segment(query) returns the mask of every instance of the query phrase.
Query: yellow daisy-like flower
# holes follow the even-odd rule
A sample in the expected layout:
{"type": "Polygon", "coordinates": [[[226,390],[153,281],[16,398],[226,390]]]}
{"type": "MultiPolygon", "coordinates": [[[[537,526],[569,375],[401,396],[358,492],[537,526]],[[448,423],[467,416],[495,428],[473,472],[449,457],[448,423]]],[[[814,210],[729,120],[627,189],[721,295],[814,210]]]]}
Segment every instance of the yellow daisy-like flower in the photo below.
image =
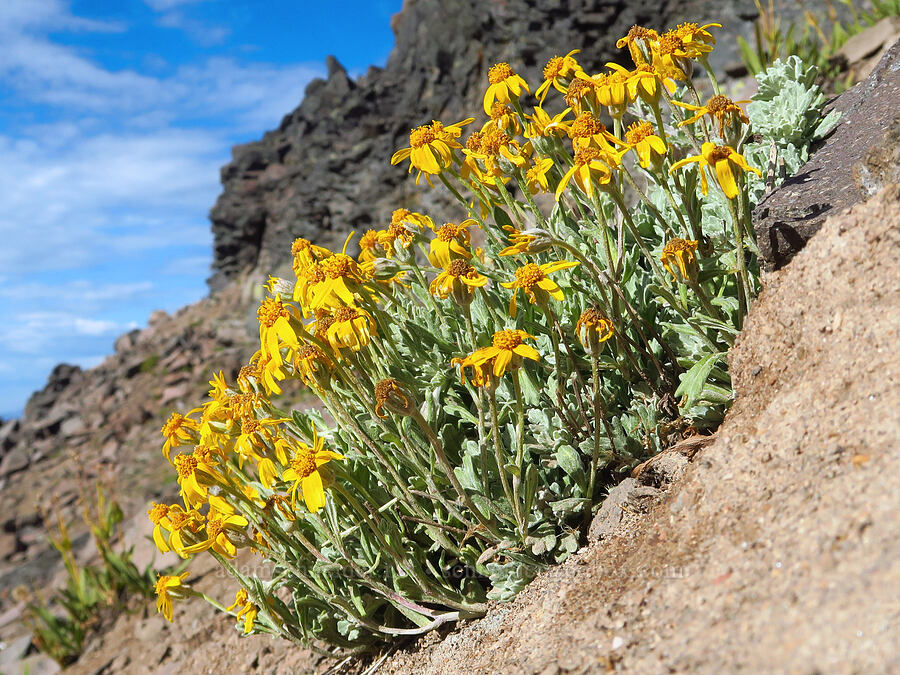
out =
{"type": "Polygon", "coordinates": [[[400,415],[409,415],[412,410],[412,406],[406,392],[399,381],[393,378],[387,378],[376,383],[374,389],[375,407],[374,411],[378,417],[383,419],[388,416],[382,412],[385,408],[400,415]]]}
{"type": "Polygon", "coordinates": [[[557,187],[555,196],[558,201],[569,182],[573,180],[580,189],[591,198],[598,187],[602,188],[610,183],[613,177],[613,171],[620,163],[621,155],[617,153],[605,152],[597,147],[589,146],[577,151],[574,158],[573,166],[564,174],[557,187]]]}
{"type": "Polygon", "coordinates": [[[652,52],[650,46],[659,40],[659,34],[655,30],[636,25],[633,25],[626,36],[618,40],[616,44],[617,48],[627,47],[631,55],[633,62],[638,66],[646,64],[652,52]]]}
{"type": "Polygon", "coordinates": [[[557,271],[574,267],[580,264],[576,261],[559,261],[541,264],[529,263],[515,270],[515,281],[500,284],[504,287],[513,290],[509,308],[510,316],[516,316],[516,300],[519,288],[523,291],[531,304],[545,305],[551,297],[557,300],[564,300],[564,295],[559,286],[551,279],[547,275],[557,271]]]}
{"type": "Polygon", "coordinates": [[[510,241],[511,245],[501,250],[499,256],[506,256],[524,253],[539,253],[545,251],[553,245],[553,238],[551,234],[545,230],[538,228],[532,228],[521,231],[510,225],[504,225],[502,229],[508,232],[508,237],[510,241]]]}
{"type": "Polygon", "coordinates": [[[162,450],[165,457],[171,462],[170,455],[172,448],[177,447],[196,444],[199,440],[199,423],[189,417],[173,412],[161,429],[161,433],[165,436],[166,440],[162,450]]]}
{"type": "Polygon", "coordinates": [[[316,512],[326,504],[323,479],[319,471],[320,467],[332,460],[343,460],[344,456],[336,452],[323,449],[323,439],[315,435],[312,449],[304,443],[300,443],[295,449],[295,453],[289,467],[283,474],[283,479],[294,483],[290,491],[293,509],[296,505],[296,494],[298,489],[302,490],[304,502],[311,513],[316,512]]]}
{"type": "Polygon", "coordinates": [[[495,126],[499,129],[510,135],[516,135],[520,134],[522,130],[521,123],[514,110],[506,104],[498,101],[493,104],[490,113],[490,119],[485,126],[490,125],[495,126]]]}
{"type": "Polygon", "coordinates": [[[725,138],[725,126],[739,126],[741,122],[749,125],[749,119],[737,103],[749,103],[748,99],[736,102],[723,95],[715,95],[709,99],[705,106],[697,106],[677,101],[673,101],[676,105],[695,112],[694,116],[681,122],[679,126],[695,123],[704,116],[708,115],[715,118],[718,123],[720,137],[725,138]]]}
{"type": "Polygon", "coordinates": [[[182,499],[188,509],[200,507],[208,498],[208,487],[216,482],[215,477],[217,473],[214,462],[207,456],[195,450],[192,454],[181,454],[176,456],[174,461],[182,499]]]}
{"type": "Polygon", "coordinates": [[[237,533],[242,533],[246,539],[245,531],[249,523],[246,518],[237,514],[235,508],[221,497],[210,494],[209,500],[210,508],[205,528],[206,532],[206,539],[190,546],[185,547],[184,551],[191,554],[210,549],[227,558],[234,558],[237,552],[237,548],[232,538],[237,533]]]}
{"type": "Polygon", "coordinates": [[[170,505],[155,503],[148,511],[148,517],[154,525],[153,540],[160,552],[165,553],[171,550],[183,558],[188,557],[183,551],[185,546],[182,531],[186,529],[191,532],[195,532],[198,526],[203,523],[204,517],[197,511],[193,509],[186,510],[177,504],[170,505]],[[169,533],[168,540],[163,534],[164,530],[169,533]]]}
{"type": "Polygon", "coordinates": [[[590,112],[586,111],[577,116],[575,120],[570,124],[567,130],[575,151],[585,147],[592,146],[609,153],[615,152],[614,145],[623,145],[622,141],[608,131],[603,123],[590,112]]]}
{"type": "Polygon", "coordinates": [[[446,222],[439,228],[435,229],[435,236],[430,242],[429,260],[435,267],[446,268],[455,259],[470,259],[472,254],[469,249],[470,239],[468,228],[478,223],[473,219],[467,219],[457,224],[446,222]]]}
{"type": "Polygon", "coordinates": [[[566,108],[560,113],[551,117],[545,110],[539,106],[535,106],[532,115],[527,115],[528,122],[526,126],[526,136],[532,139],[542,137],[554,136],[559,137],[566,133],[567,125],[564,120],[572,110],[572,108],[566,108]]]}
{"type": "Polygon", "coordinates": [[[673,277],[674,281],[684,281],[696,278],[696,251],[698,247],[698,241],[688,240],[680,238],[675,238],[667,242],[660,257],[664,267],[673,277]]]}
{"type": "Polygon", "coordinates": [[[575,332],[579,340],[586,350],[592,353],[596,350],[597,346],[611,338],[614,333],[614,325],[598,308],[587,308],[580,316],[576,324],[575,332]]]}
{"type": "Polygon", "coordinates": [[[157,597],[157,612],[163,614],[167,621],[172,622],[173,616],[173,599],[183,599],[195,593],[183,584],[184,579],[189,575],[189,571],[177,576],[165,575],[159,576],[155,586],[155,590],[157,597]]]}
{"type": "Polygon", "coordinates": [[[682,41],[682,48],[689,57],[694,58],[699,58],[712,51],[716,41],[714,37],[707,29],[713,27],[721,28],[723,25],[716,23],[710,23],[700,26],[696,23],[689,22],[678,25],[675,32],[682,41]]]}
{"type": "Polygon", "coordinates": [[[429,289],[432,295],[442,298],[452,297],[455,302],[460,305],[468,305],[474,297],[474,288],[482,287],[488,283],[488,278],[480,273],[465,259],[454,259],[447,266],[431,283],[429,289]]]}
{"type": "Polygon", "coordinates": [[[592,79],[595,86],[597,102],[608,109],[610,115],[615,118],[620,118],[624,115],[627,105],[635,100],[634,88],[629,86],[629,71],[622,69],[596,75],[592,79]]]}
{"type": "MultiPolygon", "coordinates": [[[[456,361],[461,368],[472,367],[476,372],[488,362],[492,362],[491,374],[495,377],[500,378],[508,369],[512,370],[521,367],[522,359],[526,358],[536,361],[540,360],[540,354],[532,346],[523,343],[525,339],[535,337],[522,330],[511,329],[498,331],[493,334],[491,346],[479,349],[463,359],[456,361]]],[[[479,380],[486,384],[490,381],[479,375],[479,380]]],[[[478,387],[478,381],[473,377],[473,381],[478,387]]]]}
{"type": "Polygon", "coordinates": [[[385,232],[372,229],[368,229],[362,236],[359,241],[360,251],[358,258],[359,263],[366,263],[371,262],[379,257],[383,257],[384,252],[379,250],[380,246],[379,238],[385,232]]]}
{"type": "Polygon", "coordinates": [[[327,355],[317,346],[313,344],[303,344],[295,354],[294,363],[296,373],[307,386],[321,386],[328,381],[333,364],[327,355]]]}
{"type": "Polygon", "coordinates": [[[731,199],[739,196],[739,190],[732,166],[736,166],[741,171],[752,171],[761,177],[761,171],[748,165],[744,157],[728,146],[716,145],[710,142],[704,142],[701,148],[701,155],[688,157],[676,162],[670,169],[670,173],[689,163],[698,162],[701,168],[701,187],[703,194],[707,194],[708,184],[705,173],[703,169],[714,171],[720,186],[727,197],[731,199]]]}
{"type": "Polygon", "coordinates": [[[530,193],[533,195],[540,193],[547,193],[551,192],[548,176],[549,171],[554,167],[553,159],[545,157],[536,160],[534,164],[526,172],[526,185],[530,193]]]}
{"type": "Polygon", "coordinates": [[[240,457],[241,465],[246,457],[260,458],[256,450],[265,450],[268,444],[273,444],[277,435],[277,429],[275,433],[268,428],[289,421],[285,418],[273,418],[260,420],[248,415],[241,420],[241,428],[234,447],[235,451],[240,457]]]}
{"type": "Polygon", "coordinates": [[[299,274],[299,271],[312,264],[331,256],[332,252],[325,248],[312,244],[309,240],[302,238],[298,238],[293,241],[291,249],[294,271],[299,274]]]}
{"type": "Polygon", "coordinates": [[[421,235],[426,228],[433,229],[434,224],[431,218],[423,214],[414,212],[404,208],[392,211],[391,221],[387,229],[380,232],[379,237],[379,243],[385,251],[387,256],[391,257],[395,252],[394,245],[398,244],[405,249],[411,245],[417,235],[421,235]]]}
{"type": "Polygon", "coordinates": [[[237,591],[234,603],[225,609],[227,611],[232,612],[239,607],[242,608],[236,613],[235,618],[243,622],[243,633],[246,635],[251,633],[255,619],[258,615],[258,608],[249,599],[248,592],[243,587],[237,591]]]}
{"type": "Polygon", "coordinates": [[[339,352],[341,348],[349,348],[353,351],[358,351],[368,343],[372,334],[375,333],[376,327],[374,319],[364,310],[356,307],[347,306],[338,308],[335,312],[333,321],[327,330],[326,336],[329,343],[335,351],[339,352]]]}
{"type": "Polygon", "coordinates": [[[608,62],[606,66],[626,77],[626,85],[630,97],[633,101],[639,97],[650,105],[656,105],[661,97],[662,87],[666,88],[670,94],[674,92],[676,88],[674,81],[670,78],[662,77],[648,64],[641,64],[632,72],[617,64],[608,62]]]}
{"type": "Polygon", "coordinates": [[[599,104],[597,100],[597,82],[584,73],[576,73],[576,75],[569,84],[566,90],[565,100],[569,107],[577,114],[579,114],[586,110],[592,110],[595,106],[599,104]]]}
{"type": "Polygon", "coordinates": [[[291,308],[284,305],[279,298],[266,298],[261,304],[257,311],[261,352],[268,358],[272,360],[280,367],[283,361],[280,351],[280,341],[284,342],[290,349],[297,349],[299,345],[296,333],[292,327],[290,321],[292,317],[291,308]]]}
{"type": "Polygon", "coordinates": [[[346,254],[347,247],[354,233],[352,231],[346,239],[341,252],[330,257],[319,264],[324,275],[324,281],[315,285],[315,292],[309,303],[309,308],[314,309],[325,307],[335,308],[347,304],[353,304],[356,300],[356,293],[363,294],[367,292],[363,287],[365,280],[363,270],[353,258],[346,254]]]}
{"type": "Polygon", "coordinates": [[[582,70],[579,64],[573,56],[581,51],[576,49],[571,51],[563,57],[555,56],[549,60],[543,70],[544,81],[535,92],[538,101],[542,104],[551,86],[565,96],[567,86],[576,73],[582,70]]]}
{"type": "Polygon", "coordinates": [[[631,124],[626,132],[626,143],[629,148],[633,148],[638,156],[640,164],[643,168],[657,171],[661,168],[667,152],[667,147],[665,143],[656,133],[652,125],[645,120],[631,124]]]}
{"type": "Polygon", "coordinates": [[[440,121],[433,121],[431,125],[420,126],[412,130],[409,137],[410,147],[396,151],[391,159],[391,164],[395,165],[406,159],[410,160],[409,174],[416,168],[419,172],[416,179],[417,186],[423,173],[431,175],[437,175],[452,164],[453,150],[462,148],[456,139],[460,136],[462,127],[472,122],[475,118],[470,118],[446,127],[440,121]]]}
{"type": "Polygon", "coordinates": [[[497,63],[490,68],[488,75],[490,85],[485,93],[483,101],[484,112],[489,115],[494,102],[509,103],[513,97],[518,98],[522,91],[530,92],[528,85],[520,76],[515,73],[508,63],[497,63]]]}

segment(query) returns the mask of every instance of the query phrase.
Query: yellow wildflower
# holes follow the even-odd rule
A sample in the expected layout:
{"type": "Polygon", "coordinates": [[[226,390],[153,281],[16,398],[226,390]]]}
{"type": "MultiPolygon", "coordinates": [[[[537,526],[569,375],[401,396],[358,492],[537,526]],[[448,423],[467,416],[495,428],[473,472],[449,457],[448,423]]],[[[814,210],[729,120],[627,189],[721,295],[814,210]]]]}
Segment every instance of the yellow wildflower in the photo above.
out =
{"type": "Polygon", "coordinates": [[[552,159],[545,157],[536,160],[534,164],[526,172],[526,185],[530,193],[534,195],[540,192],[547,193],[551,191],[549,186],[548,173],[554,167],[554,163],[552,159]]]}
{"type": "Polygon", "coordinates": [[[331,256],[332,252],[326,248],[314,245],[309,240],[302,238],[297,238],[292,242],[291,252],[293,260],[293,268],[296,273],[310,265],[331,256]]]}
{"type": "Polygon", "coordinates": [[[567,108],[557,115],[551,116],[539,106],[535,106],[532,115],[527,115],[528,123],[526,129],[526,136],[533,139],[540,137],[555,136],[559,137],[566,132],[566,124],[563,120],[572,110],[572,108],[567,108]]]}
{"type": "Polygon", "coordinates": [[[376,383],[374,388],[375,408],[375,413],[378,417],[383,418],[388,417],[382,411],[386,407],[391,411],[402,415],[406,415],[410,414],[411,408],[411,403],[399,381],[393,378],[387,378],[376,383]]]}
{"type": "Polygon", "coordinates": [[[183,599],[195,593],[182,584],[184,580],[189,574],[189,572],[185,572],[178,576],[162,575],[159,576],[155,586],[155,590],[157,597],[157,610],[170,622],[172,622],[173,616],[173,599],[183,599]]]}
{"type": "Polygon", "coordinates": [[[235,508],[221,497],[213,495],[209,496],[210,509],[205,527],[206,539],[195,544],[185,547],[184,551],[191,554],[210,549],[227,558],[233,558],[237,552],[237,548],[232,538],[237,533],[243,534],[249,523],[243,516],[236,514],[235,508]]]}
{"type": "Polygon", "coordinates": [[[564,95],[566,94],[566,87],[577,72],[581,71],[581,67],[573,56],[581,51],[577,49],[571,51],[563,57],[555,56],[549,60],[543,70],[544,81],[535,92],[538,101],[542,104],[551,86],[564,95]]]}
{"type": "Polygon", "coordinates": [[[409,174],[416,168],[419,172],[416,179],[417,185],[423,173],[437,176],[452,163],[453,150],[462,147],[456,140],[461,134],[461,128],[472,122],[475,118],[469,118],[453,125],[445,126],[440,121],[433,121],[431,125],[420,126],[412,130],[409,137],[410,147],[396,151],[391,159],[391,164],[395,165],[406,159],[410,160],[409,174]]]}
{"type": "MultiPolygon", "coordinates": [[[[172,448],[182,446],[196,444],[199,440],[199,426],[198,422],[186,416],[173,412],[161,429],[161,434],[167,437],[162,450],[164,455],[171,464],[170,454],[172,448]]],[[[189,415],[197,410],[193,410],[189,415]]]]}
{"type": "Polygon", "coordinates": [[[510,225],[504,225],[502,228],[510,234],[508,235],[511,245],[501,250],[499,254],[501,256],[516,255],[522,253],[538,253],[546,250],[553,245],[553,239],[551,234],[545,230],[538,228],[531,228],[521,231],[510,225]]]}
{"type": "Polygon", "coordinates": [[[317,385],[321,387],[324,380],[326,382],[333,364],[326,354],[317,346],[313,344],[303,344],[295,354],[294,359],[294,365],[296,373],[307,386],[317,385]]]}
{"type": "MultiPolygon", "coordinates": [[[[456,362],[463,368],[472,366],[477,373],[479,368],[491,360],[493,364],[491,372],[497,378],[501,377],[508,369],[512,370],[521,367],[523,357],[536,361],[540,360],[540,355],[532,346],[524,344],[524,339],[535,337],[522,330],[511,329],[498,331],[493,334],[491,346],[479,349],[463,359],[456,362]]],[[[479,375],[481,381],[486,384],[490,381],[479,375]]],[[[472,379],[478,387],[478,380],[472,379]]]]}
{"type": "Polygon", "coordinates": [[[497,63],[490,68],[488,75],[490,85],[485,93],[483,101],[484,112],[489,115],[494,102],[509,103],[514,96],[517,100],[522,91],[530,92],[528,85],[520,76],[515,73],[508,63],[497,63]]]}
{"type": "Polygon", "coordinates": [[[356,299],[354,293],[364,293],[362,285],[365,281],[362,270],[356,261],[345,252],[354,233],[352,231],[346,239],[341,252],[330,257],[321,263],[321,268],[324,275],[324,281],[315,285],[315,293],[309,303],[309,309],[317,309],[323,307],[338,307],[345,304],[353,304],[356,299]]]}
{"type": "Polygon", "coordinates": [[[468,228],[477,223],[474,219],[466,219],[458,224],[450,223],[445,223],[434,231],[436,236],[430,241],[429,261],[436,267],[446,268],[452,260],[461,258],[468,259],[472,255],[469,249],[470,239],[468,228]]]}
{"type": "Polygon", "coordinates": [[[498,101],[494,103],[490,111],[490,119],[485,126],[492,125],[510,135],[516,135],[522,132],[521,122],[513,109],[506,104],[498,101]]]}
{"type": "Polygon", "coordinates": [[[241,608],[234,617],[240,621],[243,620],[243,631],[245,635],[251,633],[254,622],[258,614],[258,608],[249,600],[249,596],[246,589],[242,588],[237,591],[234,603],[225,609],[228,611],[233,611],[240,606],[241,608]]]}
{"type": "Polygon", "coordinates": [[[590,109],[597,103],[597,82],[585,74],[581,73],[577,73],[575,78],[570,82],[566,90],[565,100],[569,107],[577,114],[590,109]]]}
{"type": "Polygon", "coordinates": [[[180,493],[185,506],[190,509],[198,507],[206,501],[208,494],[208,484],[214,484],[217,472],[215,468],[216,463],[212,461],[201,452],[192,452],[194,453],[177,455],[174,462],[177,473],[177,480],[180,486],[180,493]]]}
{"type": "Polygon", "coordinates": [[[387,229],[379,233],[379,242],[389,258],[393,255],[395,242],[400,244],[404,249],[409,247],[413,242],[416,236],[421,234],[426,228],[433,229],[434,224],[430,217],[402,208],[392,211],[391,221],[387,229]]]}
{"type": "Polygon", "coordinates": [[[523,291],[531,304],[546,305],[550,297],[557,300],[564,300],[564,295],[559,286],[546,275],[560,270],[575,267],[580,263],[574,261],[559,261],[541,264],[529,263],[515,270],[515,281],[500,284],[504,287],[513,290],[509,308],[510,316],[516,316],[516,300],[519,288],[523,291]]]}
{"type": "Polygon", "coordinates": [[[626,36],[618,40],[616,44],[617,48],[621,48],[627,46],[631,55],[632,59],[636,66],[639,66],[646,63],[652,52],[651,45],[659,40],[659,36],[657,31],[636,25],[633,25],[626,36]]]}
{"type": "Polygon", "coordinates": [[[761,177],[761,172],[757,169],[748,165],[744,157],[728,146],[720,146],[706,141],[701,148],[701,155],[688,157],[676,162],[670,169],[670,173],[679,168],[689,163],[698,162],[701,168],[701,187],[703,194],[707,194],[708,186],[706,175],[703,169],[713,170],[723,191],[728,198],[738,197],[739,191],[732,164],[742,171],[752,171],[761,177]]]}
{"type": "Polygon", "coordinates": [[[323,449],[323,439],[315,433],[312,448],[302,442],[296,447],[294,456],[290,463],[290,467],[283,473],[283,480],[295,482],[290,491],[292,502],[292,508],[295,508],[297,489],[301,489],[306,506],[310,512],[315,513],[326,504],[324,484],[318,468],[332,460],[343,460],[344,456],[336,452],[323,449]]]}
{"type": "Polygon", "coordinates": [[[557,202],[569,182],[573,180],[580,189],[592,199],[596,186],[602,187],[609,184],[613,176],[613,169],[619,165],[621,155],[616,153],[606,152],[592,146],[588,146],[577,151],[574,158],[573,166],[564,174],[557,187],[555,195],[557,202]]]}
{"type": "Polygon", "coordinates": [[[653,127],[648,121],[638,121],[629,126],[626,132],[626,146],[634,149],[638,156],[640,164],[643,168],[658,171],[661,167],[667,152],[667,147],[664,141],[656,135],[653,127]]]}
{"type": "Polygon", "coordinates": [[[461,305],[468,305],[474,297],[474,288],[482,287],[488,283],[488,278],[480,273],[465,259],[456,259],[449,262],[445,269],[431,282],[429,289],[431,294],[441,298],[452,297],[454,301],[461,305]]]}
{"type": "Polygon", "coordinates": [[[623,145],[622,141],[608,131],[603,123],[589,111],[585,111],[577,116],[575,120],[570,124],[567,130],[575,151],[592,145],[608,153],[615,152],[614,145],[623,145]]]}
{"type": "Polygon", "coordinates": [[[343,348],[347,347],[354,351],[358,351],[368,343],[371,336],[375,331],[375,322],[366,311],[356,307],[347,306],[339,308],[335,311],[333,321],[327,330],[326,336],[329,343],[336,352],[343,348]]]}
{"type": "Polygon", "coordinates": [[[680,238],[675,238],[667,242],[660,257],[663,264],[676,281],[684,281],[696,278],[696,251],[698,247],[698,241],[688,240],[680,238]]]}
{"type": "Polygon", "coordinates": [[[663,86],[672,94],[676,88],[674,81],[670,78],[664,77],[659,74],[648,64],[640,64],[634,71],[630,71],[615,63],[608,63],[606,66],[616,71],[626,78],[626,85],[629,97],[632,101],[639,97],[649,104],[655,106],[660,98],[663,86]]]}
{"type": "Polygon", "coordinates": [[[686,119],[678,125],[682,126],[694,123],[706,115],[714,117],[718,123],[720,137],[725,138],[725,126],[740,126],[741,122],[749,125],[749,119],[737,103],[748,103],[749,101],[743,101],[735,102],[723,95],[715,95],[709,99],[705,106],[697,106],[677,101],[672,102],[696,113],[693,117],[686,119]]]}
{"type": "Polygon", "coordinates": [[[171,550],[176,552],[180,556],[186,559],[187,555],[183,551],[185,544],[182,531],[186,529],[192,532],[196,531],[196,527],[203,522],[204,518],[199,512],[193,509],[186,510],[178,504],[170,505],[155,503],[148,512],[148,516],[154,525],[153,540],[160,552],[165,553],[171,550]],[[166,530],[169,534],[168,542],[162,532],[166,530]]]}
{"type": "Polygon", "coordinates": [[[576,324],[575,332],[582,345],[589,351],[593,353],[596,349],[598,345],[608,340],[614,333],[614,328],[613,324],[599,309],[593,308],[587,308],[580,316],[576,324]]]}
{"type": "Polygon", "coordinates": [[[292,349],[296,349],[299,345],[296,333],[292,327],[290,322],[292,314],[288,306],[284,305],[280,299],[274,298],[265,298],[257,311],[261,351],[267,358],[271,359],[280,367],[283,361],[281,356],[279,339],[292,349]]]}

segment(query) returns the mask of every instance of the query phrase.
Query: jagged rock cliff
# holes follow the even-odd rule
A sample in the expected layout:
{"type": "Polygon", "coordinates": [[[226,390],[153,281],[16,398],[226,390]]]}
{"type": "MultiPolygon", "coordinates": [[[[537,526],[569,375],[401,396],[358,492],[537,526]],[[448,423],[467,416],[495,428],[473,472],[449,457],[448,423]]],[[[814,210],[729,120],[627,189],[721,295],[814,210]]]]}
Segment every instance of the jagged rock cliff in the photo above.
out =
{"type": "Polygon", "coordinates": [[[757,14],[752,0],[733,0],[711,8],[698,0],[683,2],[673,0],[407,0],[392,22],[397,42],[384,69],[373,68],[354,82],[335,58],[328,59],[328,79],[311,82],[301,105],[259,141],[234,148],[233,161],[222,169],[223,192],[210,214],[214,236],[213,290],[248,267],[272,272],[288,261],[290,242],[299,235],[327,246],[339,246],[348,231],[384,226],[395,207],[435,208],[435,216],[448,206],[431,192],[415,186],[402,167],[391,167],[388,160],[395,149],[405,146],[410,127],[436,119],[453,122],[477,111],[490,64],[507,61],[533,84],[539,82],[541,69],[552,56],[581,48],[580,62],[589,70],[598,70],[608,61],[624,57],[614,44],[635,23],[667,28],[681,21],[718,21],[727,27],[716,53],[719,68],[738,61],[733,34],[748,31],[748,21],[757,14]]]}

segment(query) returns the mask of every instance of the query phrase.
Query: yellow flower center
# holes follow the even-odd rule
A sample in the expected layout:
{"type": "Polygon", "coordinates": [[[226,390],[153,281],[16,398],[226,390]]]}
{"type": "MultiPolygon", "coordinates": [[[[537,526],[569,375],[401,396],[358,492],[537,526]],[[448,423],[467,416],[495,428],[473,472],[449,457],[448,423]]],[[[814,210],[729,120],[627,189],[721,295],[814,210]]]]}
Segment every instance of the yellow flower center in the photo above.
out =
{"type": "Polygon", "coordinates": [[[325,280],[325,274],[322,267],[319,263],[314,263],[303,271],[303,278],[309,283],[319,283],[325,280]]]}
{"type": "Polygon", "coordinates": [[[314,454],[310,452],[302,452],[293,458],[291,462],[291,467],[298,475],[301,479],[309,476],[317,470],[317,466],[314,454]]]}
{"type": "Polygon", "coordinates": [[[190,455],[182,454],[175,457],[175,466],[178,474],[181,479],[190,478],[194,473],[198,464],[198,459],[190,455]]]}
{"type": "Polygon", "coordinates": [[[566,101],[571,107],[581,101],[581,99],[588,95],[593,88],[593,86],[585,80],[580,78],[575,78],[568,86],[565,98],[566,101]]]}
{"type": "Polygon", "coordinates": [[[512,109],[504,103],[498,101],[493,104],[491,109],[490,116],[492,120],[496,120],[500,119],[505,116],[512,114],[512,109]]]}
{"type": "Polygon", "coordinates": [[[291,251],[292,255],[296,255],[301,252],[305,250],[309,250],[311,247],[311,243],[309,240],[302,238],[296,238],[292,244],[291,251]]]}
{"type": "Polygon", "coordinates": [[[223,519],[217,517],[213,517],[208,521],[206,526],[207,534],[209,539],[216,539],[225,529],[225,523],[223,519]]]}
{"type": "Polygon", "coordinates": [[[574,160],[576,165],[581,166],[585,166],[591,162],[599,159],[602,155],[601,151],[597,148],[590,146],[580,149],[575,155],[574,160]]]}
{"type": "Polygon", "coordinates": [[[359,316],[358,312],[355,308],[343,306],[337,309],[335,313],[333,321],[339,323],[351,321],[359,316]]]}
{"type": "Polygon", "coordinates": [[[359,245],[362,250],[370,250],[374,249],[377,243],[378,234],[376,230],[368,229],[360,239],[359,245]]]}
{"type": "Polygon", "coordinates": [[[274,325],[278,318],[282,317],[287,319],[291,316],[280,300],[271,298],[266,298],[260,306],[257,313],[259,322],[265,327],[270,328],[274,325]]]}
{"type": "Polygon", "coordinates": [[[534,263],[530,263],[518,268],[515,273],[517,286],[526,289],[530,289],[544,279],[545,275],[538,265],[534,263]]]}
{"type": "Polygon", "coordinates": [[[168,505],[159,503],[154,503],[151,509],[147,511],[149,519],[155,524],[158,524],[163,518],[167,516],[170,508],[168,505]]]}
{"type": "Polygon", "coordinates": [[[589,138],[605,131],[605,127],[598,119],[588,112],[584,112],[577,117],[571,126],[572,136],[580,138],[589,138]]]}
{"type": "Polygon", "coordinates": [[[522,332],[514,329],[497,331],[493,334],[492,345],[496,348],[511,351],[523,342],[522,336],[522,332]]]}
{"type": "Polygon", "coordinates": [[[254,366],[249,365],[245,365],[240,368],[238,376],[239,379],[246,379],[250,377],[256,378],[258,374],[258,368],[254,366]]]}
{"type": "Polygon", "coordinates": [[[547,63],[543,70],[543,76],[545,80],[552,80],[560,76],[566,67],[566,58],[554,55],[547,63]]]}
{"type": "Polygon", "coordinates": [[[187,512],[182,511],[172,511],[169,515],[173,530],[179,530],[185,527],[192,520],[192,516],[187,512]]]}
{"type": "Polygon", "coordinates": [[[675,31],[668,31],[659,38],[659,51],[661,55],[671,55],[683,48],[683,42],[681,36],[675,31]]]}
{"type": "Polygon", "coordinates": [[[448,243],[457,237],[464,228],[462,228],[452,223],[446,223],[438,229],[436,234],[437,240],[448,243]]]}
{"type": "Polygon", "coordinates": [[[494,127],[485,132],[482,137],[480,151],[485,154],[495,156],[499,154],[500,148],[509,145],[511,140],[507,134],[498,128],[494,127]]]}
{"type": "Polygon", "coordinates": [[[481,148],[483,138],[483,134],[478,131],[474,131],[471,135],[466,142],[466,149],[467,149],[473,152],[479,152],[481,148]]]}
{"type": "Polygon", "coordinates": [[[488,79],[491,84],[496,84],[502,82],[508,78],[513,77],[515,73],[508,63],[503,62],[494,65],[489,70],[488,79]]]}
{"type": "Polygon", "coordinates": [[[392,213],[391,220],[391,224],[398,223],[403,221],[412,215],[410,211],[403,208],[394,210],[392,213]]]}
{"type": "Polygon", "coordinates": [[[709,112],[714,114],[726,112],[729,108],[734,106],[733,102],[727,97],[723,95],[715,95],[707,103],[706,107],[709,112]]]}
{"type": "Polygon", "coordinates": [[[690,241],[680,238],[674,238],[665,245],[663,252],[663,257],[679,255],[687,255],[689,260],[693,259],[693,255],[698,246],[698,241],[690,241]]]}
{"type": "Polygon", "coordinates": [[[432,143],[435,139],[435,135],[430,126],[421,126],[411,130],[409,138],[410,144],[412,148],[419,148],[432,143]]]}
{"type": "Polygon", "coordinates": [[[459,277],[467,275],[470,273],[475,271],[473,267],[464,259],[457,259],[452,261],[446,270],[448,274],[454,277],[459,277]]]}
{"type": "Polygon", "coordinates": [[[653,127],[649,122],[644,121],[632,123],[626,132],[626,142],[631,145],[635,145],[653,134],[653,127]]]}
{"type": "Polygon", "coordinates": [[[184,418],[180,413],[173,412],[167,421],[163,426],[161,430],[161,433],[166,436],[171,436],[183,425],[184,418]]]}
{"type": "Polygon", "coordinates": [[[328,329],[335,322],[335,317],[327,312],[321,311],[316,311],[316,318],[315,329],[314,333],[317,338],[323,339],[328,329]]]}
{"type": "Polygon", "coordinates": [[[307,361],[316,360],[322,357],[323,355],[320,349],[314,345],[310,344],[304,344],[300,349],[297,354],[298,359],[307,361]]]}
{"type": "Polygon", "coordinates": [[[259,432],[261,428],[259,421],[253,418],[246,418],[241,421],[241,434],[246,435],[259,432]]]}
{"type": "Polygon", "coordinates": [[[329,279],[336,279],[340,278],[353,277],[353,267],[354,261],[351,257],[344,254],[336,254],[321,263],[322,270],[329,279]]]}
{"type": "Polygon", "coordinates": [[[722,160],[728,159],[734,151],[728,146],[716,146],[709,152],[708,162],[714,164],[722,160]]]}

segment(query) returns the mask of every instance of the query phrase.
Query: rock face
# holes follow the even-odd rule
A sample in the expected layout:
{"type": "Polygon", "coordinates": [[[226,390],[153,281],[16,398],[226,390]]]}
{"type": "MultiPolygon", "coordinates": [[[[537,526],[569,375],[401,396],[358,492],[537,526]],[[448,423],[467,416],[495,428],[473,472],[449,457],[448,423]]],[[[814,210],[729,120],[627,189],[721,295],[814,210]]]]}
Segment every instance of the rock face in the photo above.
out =
{"type": "Polygon", "coordinates": [[[868,198],[886,184],[900,180],[900,153],[897,142],[900,135],[900,42],[895,42],[867,79],[836,99],[832,108],[842,113],[841,123],[798,173],[762,200],[754,211],[754,221],[761,254],[761,264],[769,270],[780,268],[792,258],[820,228],[827,217],[868,198]]]}
{"type": "Polygon", "coordinates": [[[274,272],[288,261],[291,241],[300,236],[330,247],[340,246],[347,233],[385,225],[394,207],[433,208],[437,218],[447,207],[433,192],[415,187],[403,167],[390,167],[389,158],[396,149],[406,146],[410,127],[437,119],[452,123],[478,110],[489,66],[506,60],[531,83],[541,82],[541,70],[549,58],[578,48],[585,69],[598,71],[609,60],[627,58],[627,53],[616,49],[615,43],[634,23],[667,28],[681,21],[720,21],[728,30],[717,31],[719,68],[738,62],[734,32],[747,33],[748,21],[756,15],[752,0],[735,0],[719,4],[713,17],[700,1],[682,2],[653,0],[596,2],[585,0],[407,0],[392,22],[397,42],[384,69],[374,68],[354,82],[334,58],[328,60],[328,79],[312,81],[301,105],[260,141],[234,148],[232,162],[222,169],[223,192],[210,214],[214,238],[214,273],[209,282],[214,290],[248,267],[274,272]]]}

